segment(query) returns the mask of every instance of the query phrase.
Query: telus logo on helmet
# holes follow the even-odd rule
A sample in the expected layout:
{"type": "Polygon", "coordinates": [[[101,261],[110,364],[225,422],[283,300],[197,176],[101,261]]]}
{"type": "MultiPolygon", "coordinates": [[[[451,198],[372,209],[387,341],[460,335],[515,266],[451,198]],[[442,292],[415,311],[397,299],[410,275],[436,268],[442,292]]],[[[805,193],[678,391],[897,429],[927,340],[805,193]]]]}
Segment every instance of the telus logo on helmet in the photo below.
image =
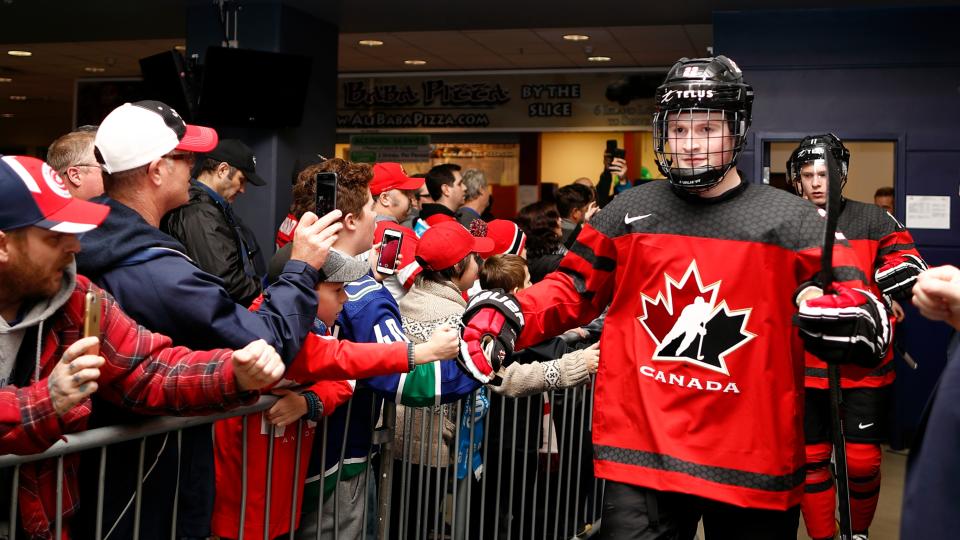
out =
{"type": "Polygon", "coordinates": [[[715,96],[714,90],[667,90],[661,99],[661,103],[667,103],[675,98],[692,99],[690,98],[711,99],[715,96]]]}

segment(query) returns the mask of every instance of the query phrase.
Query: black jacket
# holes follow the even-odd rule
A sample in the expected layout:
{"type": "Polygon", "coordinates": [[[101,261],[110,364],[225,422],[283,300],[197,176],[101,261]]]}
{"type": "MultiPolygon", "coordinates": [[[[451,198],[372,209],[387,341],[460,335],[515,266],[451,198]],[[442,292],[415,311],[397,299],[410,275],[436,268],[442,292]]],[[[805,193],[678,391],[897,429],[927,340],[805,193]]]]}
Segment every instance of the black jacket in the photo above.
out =
{"type": "Polygon", "coordinates": [[[200,185],[194,180],[189,188],[189,203],[172,211],[164,218],[161,228],[184,245],[187,255],[203,270],[222,279],[226,290],[234,301],[246,307],[260,294],[262,287],[262,276],[258,276],[253,256],[259,248],[248,243],[254,240],[244,238],[242,225],[226,204],[216,200],[200,185]]]}

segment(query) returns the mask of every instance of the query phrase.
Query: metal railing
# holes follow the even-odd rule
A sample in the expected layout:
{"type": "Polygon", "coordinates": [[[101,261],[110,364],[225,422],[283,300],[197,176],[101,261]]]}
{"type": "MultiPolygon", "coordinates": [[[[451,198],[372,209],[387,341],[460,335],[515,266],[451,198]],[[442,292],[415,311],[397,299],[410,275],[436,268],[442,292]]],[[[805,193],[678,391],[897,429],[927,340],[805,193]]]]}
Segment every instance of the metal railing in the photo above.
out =
{"type": "MultiPolygon", "coordinates": [[[[454,403],[421,408],[403,407],[371,397],[375,419],[351,419],[352,408],[359,396],[345,404],[347,426],[353,420],[380,423],[373,432],[362,475],[345,476],[344,471],[349,460],[346,436],[340,445],[338,465],[318,478],[320,494],[325,480],[336,483],[328,499],[318,495],[315,507],[303,507],[302,514],[314,518],[314,523],[299,523],[296,513],[306,473],[300,465],[307,430],[315,429],[320,448],[319,464],[326,463],[329,429],[327,417],[316,426],[302,419],[286,429],[296,429],[293,478],[281,479],[291,487],[289,516],[284,516],[282,536],[290,538],[467,539],[566,539],[591,536],[597,529],[604,485],[593,478],[590,436],[593,396],[592,384],[521,398],[505,398],[484,388],[454,403]],[[354,490],[352,500],[340,500],[347,482],[354,490]],[[325,518],[329,534],[321,534],[325,518]],[[359,532],[354,518],[360,510],[359,532]]],[[[267,395],[254,405],[203,417],[151,419],[138,425],[111,426],[70,434],[43,453],[29,456],[0,455],[0,470],[10,471],[9,539],[17,538],[19,475],[21,466],[41,460],[56,460],[56,512],[52,526],[53,538],[61,538],[66,526],[63,522],[64,457],[83,451],[100,451],[95,522],[92,537],[98,540],[110,535],[103,522],[107,448],[120,442],[140,440],[135,493],[133,497],[133,539],[140,539],[147,437],[174,433],[179,451],[184,429],[239,416],[242,423],[240,454],[240,503],[236,513],[238,538],[272,538],[270,517],[274,484],[276,427],[269,427],[265,464],[251,463],[248,455],[249,419],[257,420],[277,399],[267,395]],[[262,474],[265,466],[267,487],[262,504],[249,503],[250,471],[262,474]],[[251,531],[254,517],[263,524],[262,531],[251,531]]],[[[169,537],[176,538],[178,489],[168,495],[174,500],[169,537]]]]}

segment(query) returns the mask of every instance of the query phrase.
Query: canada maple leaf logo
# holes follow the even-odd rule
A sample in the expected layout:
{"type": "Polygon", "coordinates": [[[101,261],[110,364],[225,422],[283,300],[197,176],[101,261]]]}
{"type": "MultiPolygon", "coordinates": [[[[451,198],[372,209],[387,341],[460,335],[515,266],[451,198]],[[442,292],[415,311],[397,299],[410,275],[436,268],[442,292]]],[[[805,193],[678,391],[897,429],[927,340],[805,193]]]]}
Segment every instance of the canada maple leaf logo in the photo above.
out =
{"type": "Polygon", "coordinates": [[[694,259],[679,281],[664,272],[665,287],[653,298],[641,293],[643,314],[637,319],[657,345],[652,360],[657,361],[685,361],[707,369],[729,375],[726,360],[726,356],[757,336],[745,329],[752,310],[748,308],[734,310],[727,305],[726,300],[717,301],[722,283],[720,280],[705,286],[694,259]]]}

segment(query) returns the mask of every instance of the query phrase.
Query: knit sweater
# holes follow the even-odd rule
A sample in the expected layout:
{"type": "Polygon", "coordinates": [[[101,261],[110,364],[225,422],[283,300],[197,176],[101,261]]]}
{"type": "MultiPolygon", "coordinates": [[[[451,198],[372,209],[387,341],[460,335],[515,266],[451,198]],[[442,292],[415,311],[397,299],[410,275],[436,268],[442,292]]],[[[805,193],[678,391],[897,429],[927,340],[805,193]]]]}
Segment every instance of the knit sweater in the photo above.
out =
{"type": "MultiPolygon", "coordinates": [[[[456,425],[454,421],[456,408],[455,404],[444,405],[436,405],[430,408],[409,408],[398,405],[395,435],[396,447],[403,450],[401,455],[409,455],[411,462],[437,467],[449,466],[451,456],[450,445],[453,441],[456,425]],[[404,445],[404,433],[409,433],[409,454],[404,445]],[[425,445],[420,438],[424,432],[429,443],[425,445]]],[[[459,289],[451,282],[440,283],[422,279],[418,279],[412,288],[399,302],[403,329],[408,339],[415,344],[427,342],[437,328],[443,325],[459,328],[466,304],[459,289]]]]}
{"type": "Polygon", "coordinates": [[[535,362],[523,364],[514,362],[500,369],[497,374],[501,379],[499,384],[492,384],[488,385],[494,392],[509,397],[518,398],[552,390],[560,390],[590,382],[590,375],[587,369],[586,362],[588,350],[576,350],[565,354],[561,358],[549,361],[535,362]]]}
{"type": "MultiPolygon", "coordinates": [[[[451,282],[440,283],[419,279],[412,289],[400,302],[403,329],[408,338],[415,344],[428,341],[436,328],[443,325],[459,327],[466,303],[457,287],[451,282]]],[[[587,351],[572,351],[555,360],[525,363],[511,363],[498,372],[500,384],[489,386],[493,391],[508,397],[523,397],[551,390],[568,388],[589,382],[590,376],[586,366],[587,351]]],[[[402,405],[397,408],[397,424],[395,441],[401,449],[407,421],[412,422],[409,432],[412,449],[410,453],[412,463],[423,463],[435,466],[446,466],[455,429],[453,405],[433,406],[433,418],[426,417],[426,426],[422,426],[424,409],[405,409],[402,405]],[[429,429],[429,448],[423,448],[419,437],[429,429]],[[443,434],[443,443],[438,452],[437,443],[443,434]]]]}

